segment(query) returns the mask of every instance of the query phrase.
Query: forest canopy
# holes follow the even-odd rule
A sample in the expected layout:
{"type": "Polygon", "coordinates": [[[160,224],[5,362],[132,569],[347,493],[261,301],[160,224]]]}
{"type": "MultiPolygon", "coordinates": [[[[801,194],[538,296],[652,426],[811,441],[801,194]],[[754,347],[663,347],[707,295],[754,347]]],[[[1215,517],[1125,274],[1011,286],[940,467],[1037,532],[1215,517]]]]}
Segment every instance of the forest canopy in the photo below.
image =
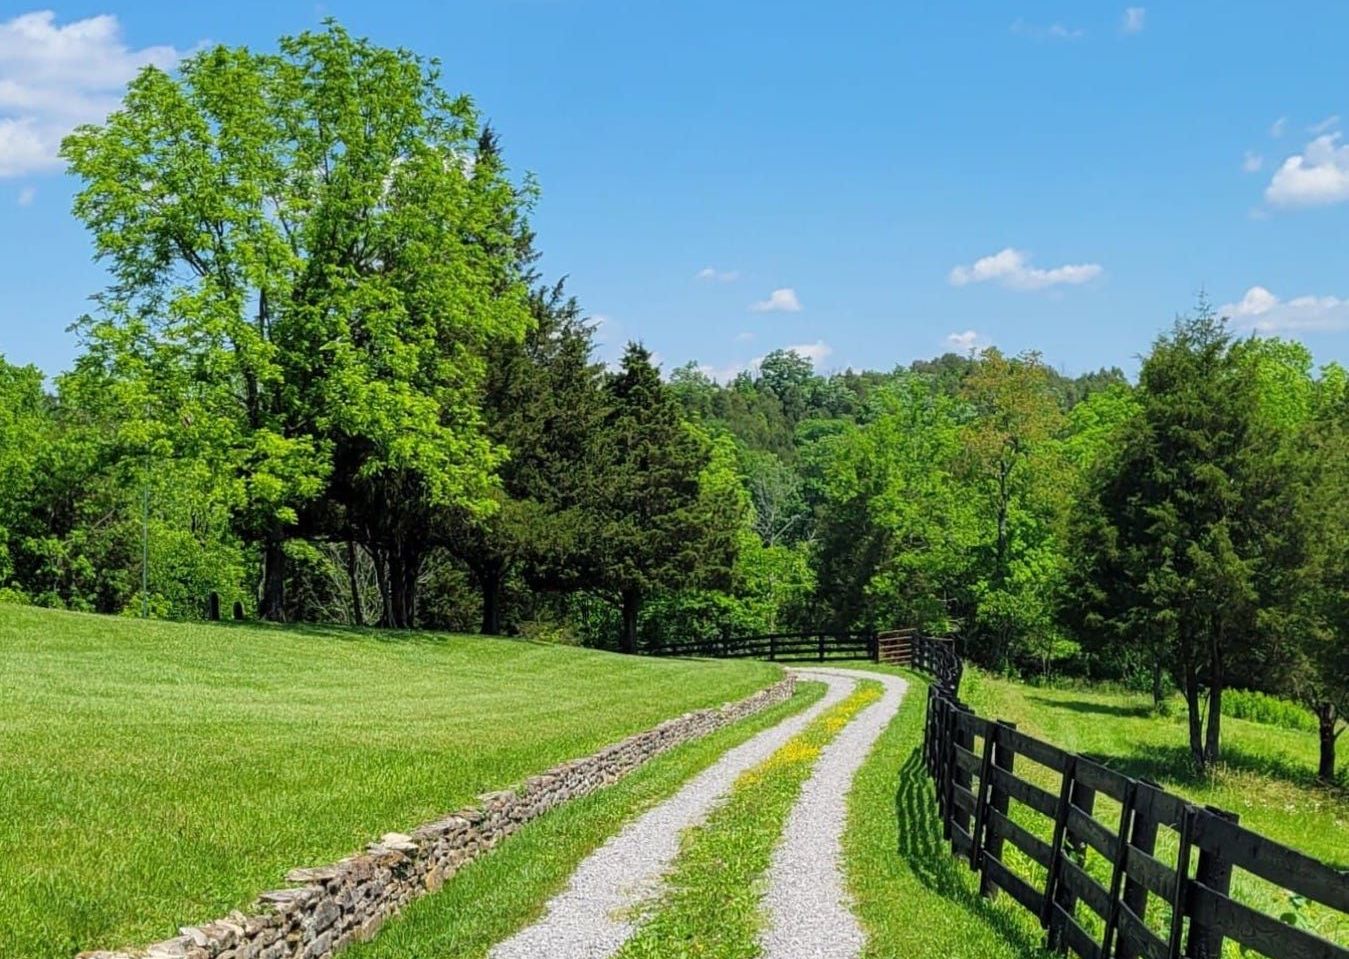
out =
{"type": "Polygon", "coordinates": [[[1117,368],[1066,377],[1035,354],[955,353],[882,371],[819,372],[800,354],[778,350],[725,384],[691,362],[664,373],[637,342],[611,367],[598,362],[586,313],[560,282],[540,276],[529,218],[539,191],[509,168],[501,141],[468,97],[445,94],[436,63],[359,39],[334,25],[282,40],[274,53],[218,47],[196,53],[171,74],[147,66],[108,121],[72,133],[62,151],[80,185],[74,208],[111,280],[77,328],[82,348],[72,368],[53,380],[0,359],[0,600],[106,613],[201,619],[212,597],[262,620],[514,633],[635,652],[678,640],[796,630],[871,630],[902,625],[958,636],[964,655],[995,670],[1103,678],[1185,693],[1195,760],[1219,758],[1222,690],[1245,685],[1297,699],[1318,715],[1327,778],[1349,698],[1349,397],[1341,367],[1318,368],[1300,343],[1237,334],[1202,301],[1159,334],[1133,383],[1117,368]]]}

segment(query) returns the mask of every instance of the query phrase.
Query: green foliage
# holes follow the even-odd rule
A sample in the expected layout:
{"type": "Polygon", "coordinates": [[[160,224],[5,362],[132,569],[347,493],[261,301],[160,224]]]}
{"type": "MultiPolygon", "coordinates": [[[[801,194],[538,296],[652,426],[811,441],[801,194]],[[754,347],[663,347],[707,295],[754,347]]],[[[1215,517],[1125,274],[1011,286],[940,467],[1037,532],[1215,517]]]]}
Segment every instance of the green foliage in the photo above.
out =
{"type": "Polygon", "coordinates": [[[1307,732],[1316,732],[1318,728],[1316,718],[1302,705],[1254,690],[1234,689],[1225,692],[1222,705],[1225,715],[1235,718],[1307,732]]]}

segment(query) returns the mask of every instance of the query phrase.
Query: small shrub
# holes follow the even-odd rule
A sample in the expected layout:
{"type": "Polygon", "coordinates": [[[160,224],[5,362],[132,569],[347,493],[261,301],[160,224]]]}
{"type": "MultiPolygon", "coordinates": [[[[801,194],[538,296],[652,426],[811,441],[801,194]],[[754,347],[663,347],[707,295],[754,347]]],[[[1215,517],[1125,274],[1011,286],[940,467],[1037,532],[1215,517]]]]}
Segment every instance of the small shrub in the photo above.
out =
{"type": "Polygon", "coordinates": [[[1318,728],[1316,719],[1308,710],[1296,703],[1257,691],[1230,689],[1223,692],[1222,713],[1226,716],[1299,731],[1315,732],[1318,728]]]}

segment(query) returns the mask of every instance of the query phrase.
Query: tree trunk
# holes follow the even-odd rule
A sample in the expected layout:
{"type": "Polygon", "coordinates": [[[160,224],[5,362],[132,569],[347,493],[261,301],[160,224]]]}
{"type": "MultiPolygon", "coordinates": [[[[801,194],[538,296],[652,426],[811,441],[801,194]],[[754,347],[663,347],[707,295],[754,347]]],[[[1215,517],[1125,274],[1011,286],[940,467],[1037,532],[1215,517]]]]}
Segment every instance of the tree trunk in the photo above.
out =
{"type": "Polygon", "coordinates": [[[346,569],[350,594],[350,601],[352,606],[351,621],[355,626],[364,626],[363,608],[357,573],[356,554],[356,546],[353,538],[349,530],[346,542],[346,569]]]}
{"type": "Polygon", "coordinates": [[[262,619],[275,622],[285,621],[285,563],[284,540],[279,530],[273,530],[268,532],[263,545],[263,572],[262,593],[259,605],[259,614],[262,619]]]}
{"type": "Polygon", "coordinates": [[[379,625],[387,627],[392,625],[393,617],[393,605],[388,562],[388,551],[381,548],[375,548],[371,553],[375,568],[377,584],[381,600],[381,613],[379,625]]]}
{"type": "Polygon", "coordinates": [[[1221,677],[1215,677],[1209,689],[1208,698],[1208,712],[1204,754],[1206,764],[1212,764],[1218,762],[1220,755],[1220,732],[1222,715],[1221,704],[1223,685],[1221,677]]]}
{"type": "Polygon", "coordinates": [[[485,635],[501,635],[501,614],[500,601],[501,583],[503,578],[500,564],[493,563],[484,566],[476,573],[480,584],[482,597],[482,623],[481,632],[485,635]]]}
{"type": "Polygon", "coordinates": [[[389,552],[389,626],[400,629],[414,628],[415,622],[417,582],[420,576],[422,557],[416,548],[401,544],[389,552]]]}
{"type": "Polygon", "coordinates": [[[637,626],[642,600],[640,591],[636,589],[624,589],[621,594],[622,608],[622,634],[620,638],[620,652],[631,654],[636,653],[637,639],[637,626]]]}
{"type": "Polygon", "coordinates": [[[1319,733],[1319,753],[1318,778],[1327,783],[1333,782],[1335,777],[1337,732],[1335,728],[1338,720],[1338,714],[1334,704],[1327,702],[1318,705],[1314,710],[1317,716],[1319,733]]]}
{"type": "Polygon", "coordinates": [[[1225,682],[1225,676],[1223,658],[1223,629],[1216,625],[1211,632],[1209,669],[1210,673],[1209,692],[1209,701],[1205,747],[1205,761],[1210,764],[1218,762],[1220,755],[1221,703],[1225,682]]]}
{"type": "Polygon", "coordinates": [[[1200,699],[1198,678],[1192,656],[1187,652],[1184,663],[1184,676],[1190,750],[1195,763],[1202,769],[1205,763],[1205,757],[1203,739],[1203,721],[1200,710],[1200,699]]]}
{"type": "Polygon", "coordinates": [[[1152,695],[1155,709],[1160,709],[1163,702],[1164,696],[1162,678],[1163,673],[1162,664],[1160,653],[1154,652],[1152,675],[1152,695]]]}

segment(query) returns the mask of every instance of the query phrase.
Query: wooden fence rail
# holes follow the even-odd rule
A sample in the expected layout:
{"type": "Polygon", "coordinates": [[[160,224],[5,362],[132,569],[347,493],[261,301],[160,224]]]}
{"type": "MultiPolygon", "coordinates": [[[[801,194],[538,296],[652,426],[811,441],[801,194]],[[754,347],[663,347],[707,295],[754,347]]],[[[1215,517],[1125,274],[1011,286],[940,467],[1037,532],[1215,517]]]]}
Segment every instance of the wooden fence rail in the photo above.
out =
{"type": "Polygon", "coordinates": [[[911,663],[936,678],[929,687],[922,758],[934,782],[939,814],[952,851],[978,872],[981,894],[992,897],[1000,890],[1038,918],[1051,948],[1087,959],[1218,959],[1226,940],[1268,959],[1349,959],[1349,948],[1247,905],[1229,894],[1235,868],[1342,915],[1349,914],[1349,875],[1239,825],[1236,816],[1211,807],[1200,808],[1148,781],[1132,778],[1021,732],[1012,724],[979,717],[958,698],[961,664],[950,642],[915,636],[911,663]],[[1048,790],[1032,780],[1058,785],[1048,790]]]}
{"type": "Polygon", "coordinates": [[[674,643],[652,648],[649,653],[659,656],[680,656],[714,658],[753,658],[781,661],[875,660],[877,656],[877,634],[870,632],[817,631],[800,633],[778,633],[753,636],[730,636],[674,643]]]}

